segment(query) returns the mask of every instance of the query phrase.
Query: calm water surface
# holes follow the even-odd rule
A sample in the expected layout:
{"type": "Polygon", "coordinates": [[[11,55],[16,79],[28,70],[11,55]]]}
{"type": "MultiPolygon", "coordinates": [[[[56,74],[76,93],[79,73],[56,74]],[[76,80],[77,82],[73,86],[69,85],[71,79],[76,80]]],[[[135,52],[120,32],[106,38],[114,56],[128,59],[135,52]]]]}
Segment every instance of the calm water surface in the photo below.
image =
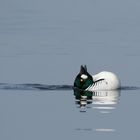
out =
{"type": "Polygon", "coordinates": [[[140,139],[140,129],[139,120],[140,116],[139,105],[140,92],[139,88],[125,88],[121,91],[99,92],[93,93],[92,98],[88,100],[85,99],[77,100],[71,87],[75,77],[79,71],[81,64],[86,64],[88,68],[89,73],[94,74],[103,70],[114,71],[119,77],[123,87],[140,87],[140,80],[139,75],[140,67],[139,63],[140,57],[140,3],[138,0],[120,0],[116,1],[108,0],[90,0],[86,1],[82,0],[52,0],[11,0],[0,1],[0,139],[5,140],[14,140],[63,139],[102,139],[107,140],[130,139],[140,139]],[[55,87],[56,84],[60,86],[55,87]]]}

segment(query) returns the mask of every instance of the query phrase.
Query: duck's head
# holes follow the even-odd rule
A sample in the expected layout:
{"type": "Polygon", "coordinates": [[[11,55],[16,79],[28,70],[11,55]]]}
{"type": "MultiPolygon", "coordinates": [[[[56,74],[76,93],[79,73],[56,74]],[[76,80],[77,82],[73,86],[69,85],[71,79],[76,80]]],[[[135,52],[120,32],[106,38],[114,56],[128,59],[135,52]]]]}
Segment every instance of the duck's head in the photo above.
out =
{"type": "Polygon", "coordinates": [[[91,75],[87,72],[87,68],[88,67],[84,66],[81,65],[80,71],[78,75],[76,77],[74,83],[74,87],[79,89],[84,90],[88,88],[89,86],[93,84],[93,79],[91,75]]]}

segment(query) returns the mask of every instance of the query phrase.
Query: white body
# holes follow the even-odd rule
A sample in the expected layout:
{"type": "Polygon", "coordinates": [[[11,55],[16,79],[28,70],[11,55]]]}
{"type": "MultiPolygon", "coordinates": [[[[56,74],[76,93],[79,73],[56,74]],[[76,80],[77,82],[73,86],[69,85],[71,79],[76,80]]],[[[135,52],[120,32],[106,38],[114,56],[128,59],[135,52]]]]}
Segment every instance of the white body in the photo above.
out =
{"type": "Polygon", "coordinates": [[[121,84],[120,85],[120,80],[118,78],[115,74],[111,72],[104,71],[102,72],[101,72],[97,74],[92,76],[93,77],[93,81],[96,81],[100,79],[104,79],[104,80],[97,82],[91,86],[86,89],[86,90],[91,91],[96,91],[111,90],[115,90],[120,88],[121,84]]]}

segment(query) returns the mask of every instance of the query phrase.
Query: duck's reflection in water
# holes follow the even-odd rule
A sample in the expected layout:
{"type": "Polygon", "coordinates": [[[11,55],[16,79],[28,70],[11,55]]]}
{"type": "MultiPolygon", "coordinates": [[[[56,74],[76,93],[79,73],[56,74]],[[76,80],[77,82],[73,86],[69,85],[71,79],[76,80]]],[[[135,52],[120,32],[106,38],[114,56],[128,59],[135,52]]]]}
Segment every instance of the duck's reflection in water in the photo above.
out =
{"type": "Polygon", "coordinates": [[[112,110],[116,108],[116,105],[118,102],[120,94],[120,90],[106,91],[97,91],[93,92],[87,91],[80,91],[82,90],[75,89],[74,92],[75,100],[76,98],[75,102],[78,108],[80,108],[80,112],[86,112],[88,108],[93,108],[91,109],[97,110],[101,113],[110,113],[111,111],[112,110]]]}

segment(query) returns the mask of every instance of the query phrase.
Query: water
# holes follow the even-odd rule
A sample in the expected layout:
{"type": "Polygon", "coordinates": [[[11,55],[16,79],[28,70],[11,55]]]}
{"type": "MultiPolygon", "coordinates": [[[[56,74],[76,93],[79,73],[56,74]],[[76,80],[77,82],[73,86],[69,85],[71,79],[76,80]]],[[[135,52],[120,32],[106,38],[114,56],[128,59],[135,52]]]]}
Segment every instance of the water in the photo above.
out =
{"type": "Polygon", "coordinates": [[[120,0],[116,1],[106,0],[90,0],[86,1],[82,0],[58,0],[27,0],[7,0],[5,1],[0,1],[0,115],[0,139],[7,140],[16,140],[61,139],[110,139],[129,139],[140,138],[139,128],[140,130],[139,121],[140,116],[139,105],[140,107],[139,99],[140,95],[139,93],[140,81],[139,74],[140,68],[138,60],[140,59],[140,42],[139,38],[140,34],[140,2],[137,0],[120,0]],[[88,69],[89,73],[94,74],[104,70],[112,71],[118,75],[121,81],[123,88],[119,91],[103,92],[93,93],[92,99],[87,100],[85,99],[77,100],[72,89],[73,82],[75,77],[79,71],[81,64],[86,64],[88,69]]]}

